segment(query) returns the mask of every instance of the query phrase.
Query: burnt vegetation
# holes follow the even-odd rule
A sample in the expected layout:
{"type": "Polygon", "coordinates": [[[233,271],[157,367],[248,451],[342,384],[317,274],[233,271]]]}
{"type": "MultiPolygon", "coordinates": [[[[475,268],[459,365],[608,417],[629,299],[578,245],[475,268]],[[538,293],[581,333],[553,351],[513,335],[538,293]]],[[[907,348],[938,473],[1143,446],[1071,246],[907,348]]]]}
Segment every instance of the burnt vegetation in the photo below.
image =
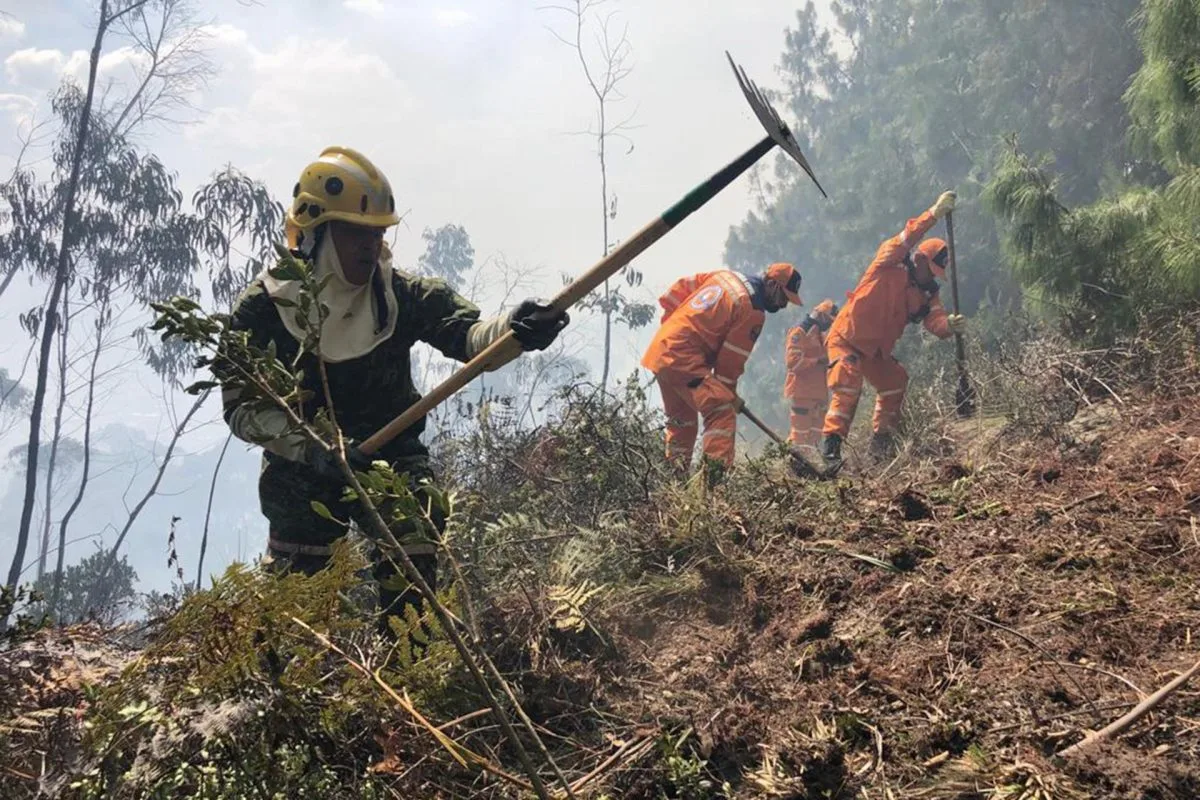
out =
{"type": "MultiPolygon", "coordinates": [[[[1186,684],[1141,711],[1153,694],[1196,664],[1200,606],[1200,313],[1200,6],[1175,0],[1008,4],[911,1],[838,3],[828,21],[807,4],[788,33],[783,73],[796,131],[836,198],[816,211],[796,198],[811,189],[794,170],[759,176],[760,207],[731,232],[726,257],[732,267],[779,261],[833,265],[811,283],[832,296],[933,187],[959,186],[963,268],[972,323],[967,353],[979,411],[965,420],[955,413],[953,354],[911,334],[900,351],[912,377],[895,455],[871,457],[862,418],[847,442],[847,466],[834,481],[799,480],[776,447],[758,442],[719,483],[676,473],[663,461],[662,417],[642,380],[588,382],[574,360],[526,360],[542,388],[521,396],[510,381],[462,393],[438,410],[431,446],[449,517],[434,614],[396,621],[421,647],[420,657],[375,635],[366,547],[387,542],[385,522],[340,542],[330,567],[314,576],[274,576],[255,564],[234,563],[211,583],[148,598],[143,619],[126,622],[135,574],[116,548],[5,588],[0,613],[0,772],[5,798],[274,798],[517,797],[1045,800],[1200,797],[1200,695],[1186,684]],[[1122,731],[1093,735],[1135,709],[1122,731]]],[[[258,402],[285,406],[299,395],[294,374],[270,353],[230,339],[226,315],[204,311],[190,275],[208,268],[215,305],[225,309],[242,279],[263,267],[280,214],[263,187],[230,168],[194,198],[193,218],[164,170],[99,121],[88,135],[80,96],[63,93],[64,124],[155,176],[180,243],[171,299],[153,303],[165,345],[143,329],[137,345],[174,382],[196,359],[237,358],[239,380],[258,402]],[[263,256],[231,264],[230,242],[242,236],[263,256]]],[[[20,269],[57,282],[66,299],[116,301],[136,277],[105,277],[112,246],[102,225],[75,236],[89,272],[56,257],[69,223],[47,204],[79,156],[63,136],[52,186],[23,171],[4,184],[3,289],[20,269]],[[45,223],[37,238],[12,215],[45,223]]],[[[760,341],[745,382],[748,402],[781,420],[782,344],[760,341]]],[[[479,281],[465,229],[429,231],[428,273],[479,281]]],[[[388,498],[410,517],[424,513],[398,476],[380,469],[355,479],[356,498],[371,508],[388,498]]],[[[78,215],[86,221],[102,188],[97,157],[82,178],[78,215]]],[[[30,390],[0,369],[8,412],[28,406],[30,390]]],[[[33,336],[56,335],[44,314],[71,313],[61,297],[30,318],[33,336]]],[[[328,417],[303,427],[309,436],[337,441],[328,417]]],[[[206,374],[190,391],[202,398],[217,385],[206,374]]],[[[92,323],[99,354],[107,304],[92,323]]],[[[44,357],[36,407],[45,402],[48,362],[44,357]]]]}

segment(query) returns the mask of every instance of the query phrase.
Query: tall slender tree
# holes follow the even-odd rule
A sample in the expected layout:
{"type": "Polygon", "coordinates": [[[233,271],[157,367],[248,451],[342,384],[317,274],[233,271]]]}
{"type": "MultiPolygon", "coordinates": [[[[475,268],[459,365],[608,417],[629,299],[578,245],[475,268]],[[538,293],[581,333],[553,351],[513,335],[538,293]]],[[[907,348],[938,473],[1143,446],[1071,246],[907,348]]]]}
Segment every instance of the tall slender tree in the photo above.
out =
{"type": "MultiPolygon", "coordinates": [[[[600,181],[602,252],[605,257],[616,243],[610,233],[610,222],[616,219],[618,211],[617,197],[609,186],[609,162],[612,144],[619,141],[630,153],[634,147],[629,135],[636,111],[620,116],[616,107],[626,99],[620,87],[633,69],[632,52],[627,25],[618,25],[615,11],[605,11],[606,0],[574,0],[568,3],[543,7],[568,17],[567,34],[551,31],[555,38],[574,51],[595,107],[595,122],[584,132],[595,141],[600,181]],[[593,39],[593,47],[588,45],[588,38],[593,39]]],[[[623,289],[609,279],[604,282],[602,291],[586,298],[579,304],[581,308],[597,310],[604,318],[604,343],[600,388],[607,387],[611,364],[613,324],[618,322],[630,328],[644,327],[653,319],[653,306],[633,300],[623,289]]],[[[643,274],[627,265],[621,272],[629,290],[641,285],[643,274]]]]}

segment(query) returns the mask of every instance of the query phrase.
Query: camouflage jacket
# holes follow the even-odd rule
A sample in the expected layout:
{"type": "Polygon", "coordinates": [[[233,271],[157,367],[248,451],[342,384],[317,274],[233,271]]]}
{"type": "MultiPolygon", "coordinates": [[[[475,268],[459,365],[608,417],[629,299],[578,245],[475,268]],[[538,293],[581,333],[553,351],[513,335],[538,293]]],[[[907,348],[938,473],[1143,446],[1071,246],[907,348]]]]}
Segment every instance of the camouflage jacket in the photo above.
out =
{"type": "MultiPolygon", "coordinates": [[[[464,362],[475,352],[480,310],[440,279],[415,277],[394,270],[391,277],[397,302],[397,322],[393,335],[361,358],[325,364],[335,411],[344,434],[359,442],[366,439],[421,398],[411,377],[410,348],[419,341],[428,343],[448,357],[464,362]]],[[[264,480],[281,458],[300,462],[302,443],[293,435],[289,443],[282,412],[251,411],[240,402],[238,390],[226,390],[223,395],[225,420],[238,438],[265,446],[264,480]]],[[[290,365],[300,345],[285,327],[262,282],[255,280],[242,295],[233,309],[231,328],[250,331],[253,345],[264,348],[273,340],[279,360],[290,365]]],[[[422,418],[380,450],[378,456],[394,463],[424,463],[428,452],[420,440],[426,421],[422,418]]],[[[314,394],[304,407],[305,416],[310,419],[326,402],[314,356],[307,353],[298,363],[304,374],[303,386],[314,394]]]]}

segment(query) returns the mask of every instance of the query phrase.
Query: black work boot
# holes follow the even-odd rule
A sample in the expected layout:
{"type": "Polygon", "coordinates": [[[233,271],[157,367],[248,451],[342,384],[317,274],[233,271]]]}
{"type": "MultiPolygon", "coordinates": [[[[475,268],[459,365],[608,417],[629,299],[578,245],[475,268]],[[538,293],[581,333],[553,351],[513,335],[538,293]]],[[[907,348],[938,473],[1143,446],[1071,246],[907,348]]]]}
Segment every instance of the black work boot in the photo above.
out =
{"type": "Polygon", "coordinates": [[[842,441],[842,437],[837,434],[830,434],[823,437],[820,446],[820,453],[825,465],[828,474],[834,474],[841,468],[843,461],[841,453],[842,441]]]}

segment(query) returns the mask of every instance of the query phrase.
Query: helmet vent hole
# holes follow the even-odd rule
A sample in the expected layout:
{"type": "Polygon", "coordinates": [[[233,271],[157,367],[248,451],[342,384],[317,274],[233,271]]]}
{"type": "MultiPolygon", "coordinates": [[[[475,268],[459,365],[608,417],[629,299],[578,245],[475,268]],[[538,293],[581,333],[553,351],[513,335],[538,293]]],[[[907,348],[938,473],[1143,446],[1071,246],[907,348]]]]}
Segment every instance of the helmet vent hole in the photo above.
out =
{"type": "Polygon", "coordinates": [[[394,213],[395,209],[395,204],[394,195],[389,195],[389,211],[394,213]]]}
{"type": "Polygon", "coordinates": [[[325,189],[326,193],[332,196],[337,196],[343,191],[344,185],[342,180],[338,177],[334,176],[325,181],[325,189]]]}
{"type": "Polygon", "coordinates": [[[365,194],[363,194],[360,201],[360,210],[365,213],[368,208],[368,196],[365,194]]]}
{"type": "Polygon", "coordinates": [[[304,214],[308,209],[308,203],[302,203],[296,210],[296,215],[298,216],[304,214]]]}
{"type": "Polygon", "coordinates": [[[294,186],[293,193],[293,198],[297,198],[300,193],[301,189],[301,185],[298,181],[294,186]]]}
{"type": "Polygon", "coordinates": [[[311,205],[308,210],[309,216],[315,219],[321,215],[322,209],[316,205],[311,205]]]}

